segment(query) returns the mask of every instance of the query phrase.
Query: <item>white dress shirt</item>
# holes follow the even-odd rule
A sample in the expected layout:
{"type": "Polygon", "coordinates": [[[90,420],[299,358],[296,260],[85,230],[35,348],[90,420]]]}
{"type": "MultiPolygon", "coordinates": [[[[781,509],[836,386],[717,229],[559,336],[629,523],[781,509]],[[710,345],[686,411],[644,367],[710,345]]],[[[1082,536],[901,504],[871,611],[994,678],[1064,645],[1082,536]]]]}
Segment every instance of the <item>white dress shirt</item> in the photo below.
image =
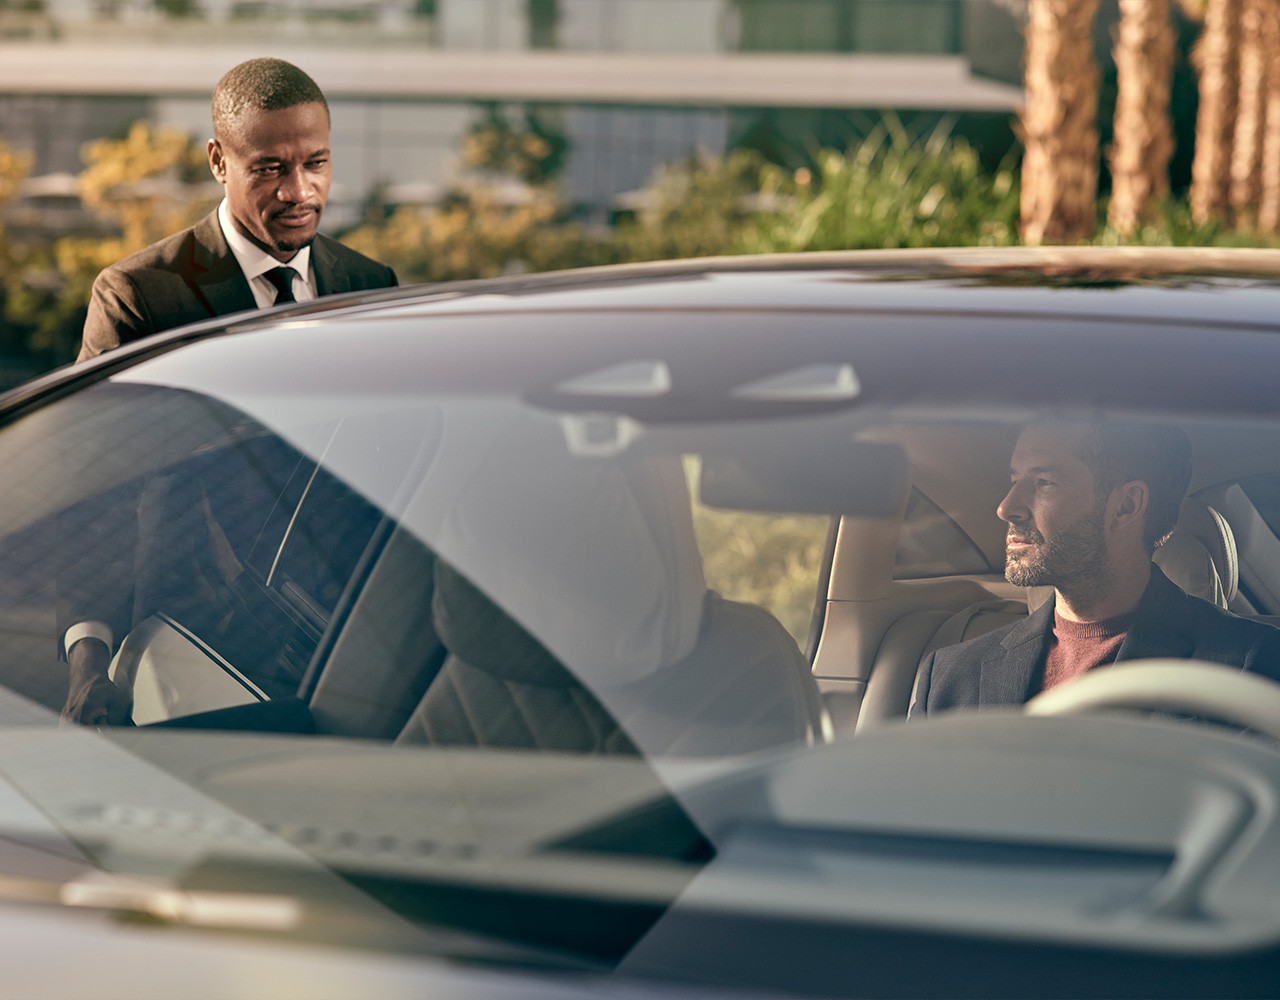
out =
{"type": "Polygon", "coordinates": [[[290,261],[282,262],[260,248],[236,229],[230,218],[228,204],[224,198],[218,209],[218,218],[224,237],[247,279],[259,309],[275,305],[276,287],[263,275],[274,268],[286,265],[295,271],[292,288],[296,301],[302,302],[317,298],[314,271],[311,266],[309,246],[298,251],[290,261]]]}

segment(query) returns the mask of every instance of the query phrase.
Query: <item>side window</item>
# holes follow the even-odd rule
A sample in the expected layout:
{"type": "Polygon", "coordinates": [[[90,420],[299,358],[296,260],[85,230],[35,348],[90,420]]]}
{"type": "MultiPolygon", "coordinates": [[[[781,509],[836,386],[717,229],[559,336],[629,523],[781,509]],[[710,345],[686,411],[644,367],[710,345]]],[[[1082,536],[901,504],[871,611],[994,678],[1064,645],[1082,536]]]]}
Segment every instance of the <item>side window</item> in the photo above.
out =
{"type": "MultiPolygon", "coordinates": [[[[134,611],[134,623],[156,613],[190,633],[269,698],[294,694],[347,584],[382,517],[379,510],[331,474],[275,436],[266,435],[214,451],[167,474],[184,496],[165,505],[166,522],[157,529],[167,538],[184,537],[194,556],[185,567],[145,564],[138,568],[145,575],[164,574],[166,583],[134,611]]],[[[330,438],[340,432],[340,425],[324,430],[330,438]]]]}
{"type": "Polygon", "coordinates": [[[817,595],[817,588],[829,520],[826,516],[790,516],[715,509],[701,504],[696,497],[698,464],[696,458],[686,458],[685,467],[693,502],[693,522],[708,587],[728,599],[759,605],[779,619],[802,648],[806,642],[817,595]]]}
{"type": "MultiPolygon", "coordinates": [[[[0,459],[8,473],[0,488],[0,683],[58,712],[67,694],[67,667],[59,662],[67,628],[104,625],[114,638],[113,679],[132,687],[136,723],[295,694],[315,649],[382,521],[381,509],[314,461],[351,429],[335,419],[285,438],[232,407],[196,393],[159,386],[107,382],[68,397],[0,429],[0,459]]],[[[399,453],[422,439],[408,434],[375,457],[399,478],[410,464],[399,453]]],[[[343,443],[347,453],[378,452],[379,441],[367,441],[369,427],[358,428],[354,440],[343,443]]]]}
{"type": "Polygon", "coordinates": [[[912,488],[909,495],[894,565],[894,578],[900,580],[995,572],[982,552],[953,519],[919,490],[912,488]]]}

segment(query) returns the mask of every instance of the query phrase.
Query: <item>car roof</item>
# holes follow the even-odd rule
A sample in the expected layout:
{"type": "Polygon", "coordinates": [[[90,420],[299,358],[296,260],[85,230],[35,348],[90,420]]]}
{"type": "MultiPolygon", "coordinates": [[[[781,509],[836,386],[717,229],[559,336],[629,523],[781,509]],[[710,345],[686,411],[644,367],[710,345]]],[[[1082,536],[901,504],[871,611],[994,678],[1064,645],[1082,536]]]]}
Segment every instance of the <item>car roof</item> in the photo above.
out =
{"type": "Polygon", "coordinates": [[[357,293],[216,320],[145,339],[0,396],[0,420],[32,404],[195,341],[230,337],[225,365],[240,379],[277,386],[282,363],[298,381],[416,393],[433,389],[515,391],[552,409],[622,411],[644,420],[770,417],[831,407],[744,403],[734,393],[747,382],[806,365],[849,364],[861,384],[857,404],[991,405],[1039,408],[1090,406],[1268,415],[1275,411],[1274,372],[1280,369],[1280,338],[1258,335],[1280,331],[1280,250],[1181,248],[1018,247],[878,251],[727,257],[616,266],[357,293]],[[639,360],[659,361],[671,370],[673,390],[659,399],[560,393],[557,387],[582,375],[639,360]]]}
{"type": "MultiPolygon", "coordinates": [[[[1268,323],[1274,312],[1262,308],[1255,314],[1244,304],[1263,300],[1280,282],[1280,250],[1242,248],[1132,247],[970,247],[722,256],[604,266],[496,278],[436,283],[318,300],[274,311],[241,316],[239,323],[279,317],[359,312],[371,316],[405,315],[418,307],[423,315],[467,311],[538,312],[608,307],[635,310],[734,308],[814,311],[829,308],[904,306],[902,282],[911,282],[910,306],[936,311],[961,305],[968,310],[1053,312],[1065,308],[1075,314],[1159,316],[1161,302],[1181,302],[1178,310],[1168,307],[1169,318],[1185,318],[1188,302],[1227,288],[1246,293],[1233,306],[1233,316],[1268,323]],[[1161,291],[1180,293],[1166,298],[1161,291]]],[[[1222,314],[1207,308],[1202,315],[1211,319],[1222,314]]]]}

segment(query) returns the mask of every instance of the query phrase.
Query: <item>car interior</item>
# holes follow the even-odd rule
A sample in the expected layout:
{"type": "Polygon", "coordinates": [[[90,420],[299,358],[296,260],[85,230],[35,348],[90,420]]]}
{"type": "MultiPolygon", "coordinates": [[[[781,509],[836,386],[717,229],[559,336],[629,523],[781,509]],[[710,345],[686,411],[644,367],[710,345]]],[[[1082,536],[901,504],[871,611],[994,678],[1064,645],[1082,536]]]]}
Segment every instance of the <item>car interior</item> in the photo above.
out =
{"type": "MultiPolygon", "coordinates": [[[[1018,425],[959,427],[952,425],[886,428],[876,438],[896,441],[905,449],[913,471],[912,492],[925,495],[945,520],[946,544],[933,546],[933,552],[978,553],[982,572],[946,572],[943,566],[925,567],[929,575],[917,579],[901,557],[915,550],[912,508],[921,506],[901,498],[906,517],[842,517],[834,543],[821,639],[814,652],[813,670],[837,733],[854,732],[907,714],[918,668],[930,652],[1020,620],[1052,596],[1051,588],[1019,588],[1003,580],[1005,526],[994,514],[1007,482],[1007,463],[1018,425]]],[[[1174,533],[1155,552],[1154,561],[1183,590],[1239,615],[1280,626],[1275,588],[1280,574],[1280,541],[1246,490],[1262,498],[1277,480],[1274,474],[1226,479],[1266,462],[1268,431],[1232,435],[1222,427],[1188,425],[1195,454],[1193,481],[1174,533]]]]}
{"type": "MultiPolygon", "coordinates": [[[[29,579],[32,547],[53,546],[96,575],[101,563],[89,542],[113,551],[122,530],[106,530],[112,516],[137,534],[124,588],[135,631],[118,654],[112,677],[134,692],[134,724],[321,734],[400,743],[673,756],[725,755],[846,736],[907,715],[918,666],[932,651],[1019,620],[1049,597],[1047,591],[1014,587],[1003,578],[1004,525],[995,515],[1022,415],[900,412],[772,425],[651,428],[637,444],[625,420],[541,413],[510,403],[480,407],[470,403],[312,419],[281,435],[231,407],[182,390],[104,383],[39,412],[0,435],[0,456],[15,473],[8,492],[43,500],[10,523],[0,551],[0,583],[10,595],[0,627],[12,688],[55,710],[64,696],[48,671],[55,595],[67,599],[69,569],[55,581],[29,579]],[[712,561],[694,524],[698,509],[831,518],[820,560],[796,572],[814,600],[806,649],[779,623],[784,610],[706,574],[712,561]],[[102,433],[118,441],[91,486],[27,445],[44,435],[74,435],[90,416],[100,437],[67,445],[102,452],[102,433]]],[[[1280,625],[1280,476],[1270,466],[1280,440],[1270,425],[1183,421],[1194,445],[1195,475],[1176,530],[1155,560],[1179,587],[1234,612],[1280,625]]]]}

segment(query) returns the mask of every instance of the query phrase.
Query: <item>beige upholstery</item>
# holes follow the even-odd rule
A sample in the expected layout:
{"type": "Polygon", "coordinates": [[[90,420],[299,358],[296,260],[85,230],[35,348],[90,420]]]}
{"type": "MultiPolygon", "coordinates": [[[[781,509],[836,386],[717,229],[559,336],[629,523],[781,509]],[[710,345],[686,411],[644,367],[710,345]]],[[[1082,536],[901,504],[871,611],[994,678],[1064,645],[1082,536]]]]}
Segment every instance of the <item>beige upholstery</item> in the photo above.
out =
{"type": "Polygon", "coordinates": [[[981,599],[949,614],[945,612],[918,612],[900,619],[887,631],[875,660],[857,721],[857,731],[888,719],[902,718],[906,714],[920,663],[936,649],[970,639],[1026,617],[1026,606],[1022,601],[1003,599],[987,592],[981,599]]]}
{"type": "Polygon", "coordinates": [[[1238,589],[1239,571],[1235,541],[1231,528],[1220,513],[1199,500],[1188,498],[1183,503],[1177,528],[1155,552],[1153,560],[1169,578],[1188,593],[1210,601],[1226,610],[1238,589]]]}
{"type": "Polygon", "coordinates": [[[1237,552],[1239,580],[1258,603],[1257,607],[1241,593],[1237,594],[1231,610],[1243,614],[1252,614],[1267,608],[1280,608],[1280,542],[1241,487],[1237,483],[1201,491],[1197,497],[1228,517],[1238,541],[1237,552]]]}

